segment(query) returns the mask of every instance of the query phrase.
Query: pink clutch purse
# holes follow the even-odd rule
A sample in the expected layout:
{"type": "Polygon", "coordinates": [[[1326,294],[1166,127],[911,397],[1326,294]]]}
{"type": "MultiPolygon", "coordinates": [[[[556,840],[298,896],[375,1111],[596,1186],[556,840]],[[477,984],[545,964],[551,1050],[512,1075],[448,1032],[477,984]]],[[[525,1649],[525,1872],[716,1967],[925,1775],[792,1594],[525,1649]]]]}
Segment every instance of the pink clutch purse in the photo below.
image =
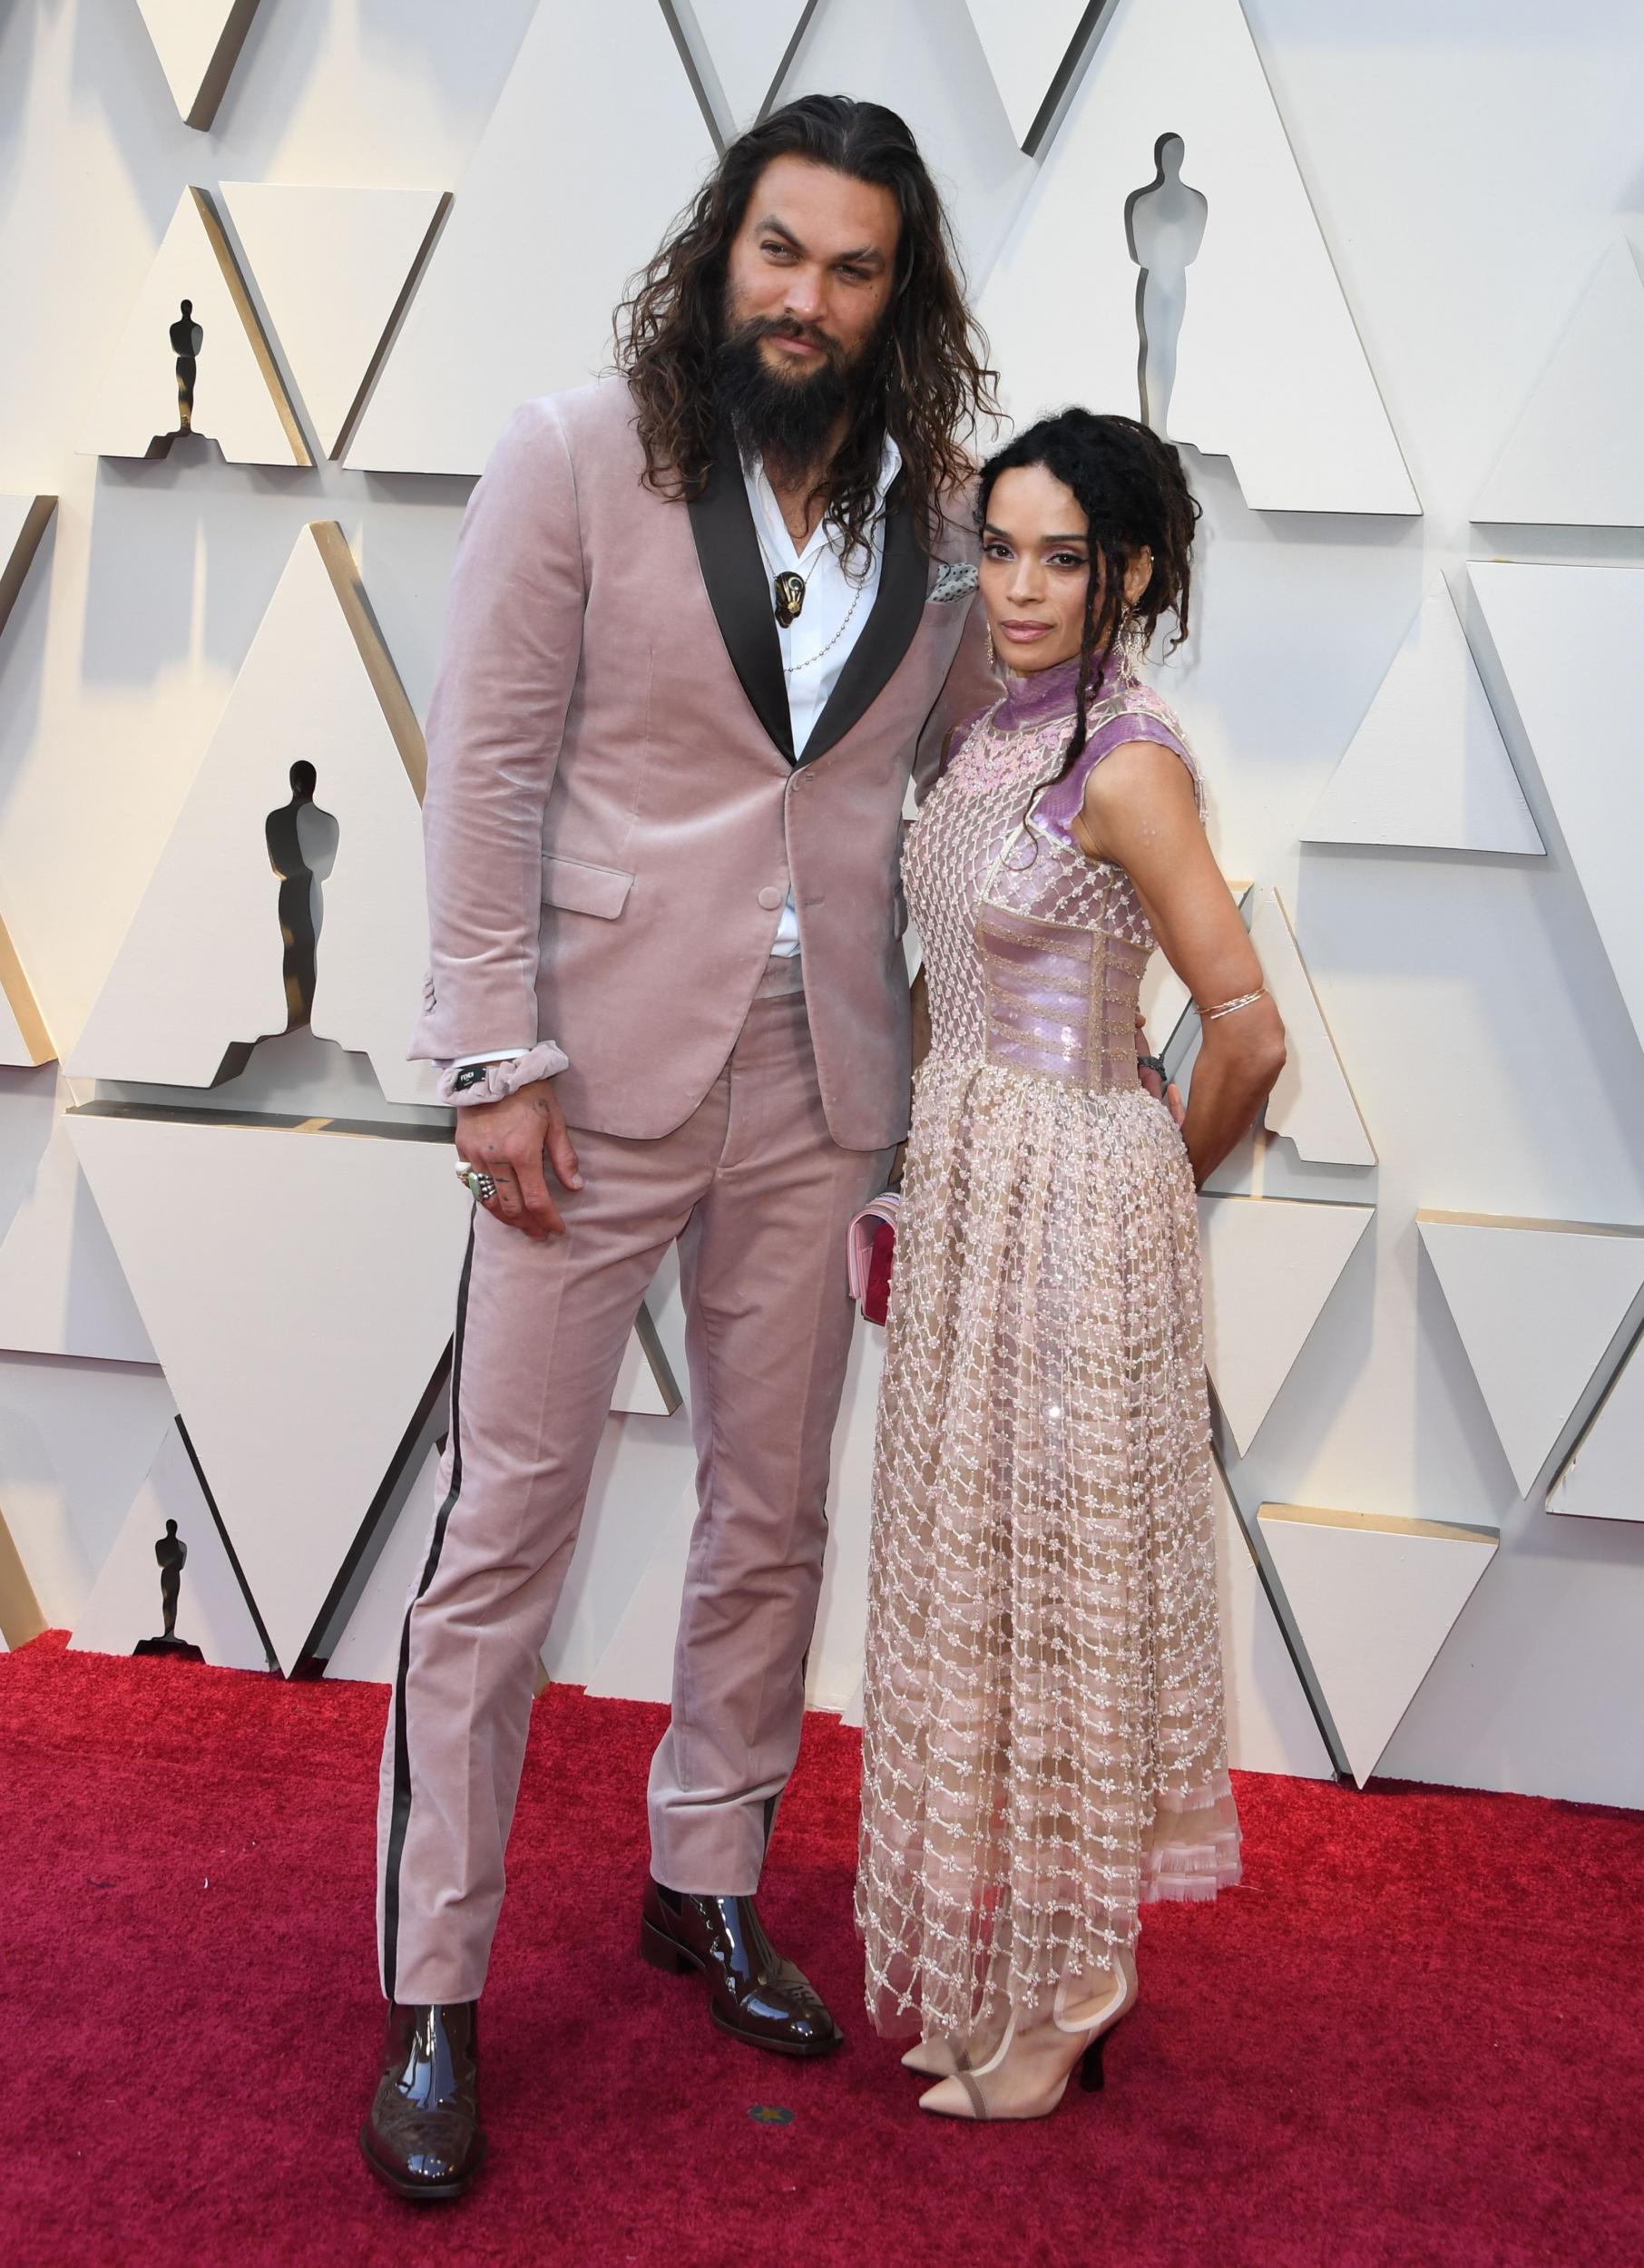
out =
{"type": "Polygon", "coordinates": [[[866,1320],[883,1325],[886,1320],[895,1241],[895,1221],[899,1202],[899,1194],[892,1189],[877,1197],[854,1217],[847,1230],[847,1269],[849,1291],[866,1320]]]}

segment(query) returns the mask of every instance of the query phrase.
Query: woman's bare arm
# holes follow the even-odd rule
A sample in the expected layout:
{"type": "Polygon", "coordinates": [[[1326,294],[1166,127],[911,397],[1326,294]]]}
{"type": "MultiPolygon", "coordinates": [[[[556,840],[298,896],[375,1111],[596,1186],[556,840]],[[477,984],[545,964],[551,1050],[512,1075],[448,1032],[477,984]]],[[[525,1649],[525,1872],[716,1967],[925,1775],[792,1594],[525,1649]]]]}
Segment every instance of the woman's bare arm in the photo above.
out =
{"type": "MultiPolygon", "coordinates": [[[[1171,749],[1139,741],[1120,747],[1092,768],[1072,833],[1087,856],[1120,865],[1130,875],[1161,950],[1202,1011],[1257,991],[1263,982],[1259,962],[1205,836],[1188,769],[1171,749]]],[[[1283,1025],[1271,999],[1265,994],[1231,1015],[1205,1022],[1182,1129],[1197,1186],[1202,1184],[1249,1127],[1284,1066],[1283,1025]]]]}

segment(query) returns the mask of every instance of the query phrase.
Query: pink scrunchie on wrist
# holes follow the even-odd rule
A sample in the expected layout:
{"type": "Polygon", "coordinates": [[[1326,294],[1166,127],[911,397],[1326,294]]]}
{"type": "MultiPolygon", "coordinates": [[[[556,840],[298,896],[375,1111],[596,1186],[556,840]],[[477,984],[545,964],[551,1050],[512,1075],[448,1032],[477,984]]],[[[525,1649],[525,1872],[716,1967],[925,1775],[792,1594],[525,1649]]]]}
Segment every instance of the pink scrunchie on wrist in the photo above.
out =
{"type": "Polygon", "coordinates": [[[569,1067],[569,1058],[553,1042],[541,1042],[523,1055],[487,1063],[484,1077],[454,1092],[453,1080],[467,1066],[454,1063],[444,1067],[435,1089],[439,1101],[456,1108],[501,1100],[528,1084],[558,1075],[569,1067]]]}

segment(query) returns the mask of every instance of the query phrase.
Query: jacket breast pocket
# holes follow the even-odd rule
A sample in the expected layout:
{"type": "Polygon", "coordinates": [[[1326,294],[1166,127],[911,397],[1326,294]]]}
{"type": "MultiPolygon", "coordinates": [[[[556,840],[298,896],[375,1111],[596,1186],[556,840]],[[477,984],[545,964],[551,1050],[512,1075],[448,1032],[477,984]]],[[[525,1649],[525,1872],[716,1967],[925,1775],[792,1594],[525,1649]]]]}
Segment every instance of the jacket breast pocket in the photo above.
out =
{"type": "Polygon", "coordinates": [[[616,919],[622,912],[635,877],[627,872],[563,856],[543,856],[542,893],[543,902],[557,908],[606,919],[616,919]]]}

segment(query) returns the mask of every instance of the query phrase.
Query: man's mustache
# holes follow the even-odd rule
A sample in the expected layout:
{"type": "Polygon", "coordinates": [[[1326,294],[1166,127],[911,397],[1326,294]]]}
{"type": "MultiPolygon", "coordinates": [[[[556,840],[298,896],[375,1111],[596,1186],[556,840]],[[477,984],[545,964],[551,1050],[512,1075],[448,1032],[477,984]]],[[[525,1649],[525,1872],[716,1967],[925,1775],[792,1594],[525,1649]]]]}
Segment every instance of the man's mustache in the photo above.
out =
{"type": "Polygon", "coordinates": [[[794,318],[754,318],[739,328],[738,338],[754,342],[768,336],[802,340],[817,347],[832,362],[838,363],[843,359],[842,351],[837,342],[816,326],[803,324],[794,318]]]}

